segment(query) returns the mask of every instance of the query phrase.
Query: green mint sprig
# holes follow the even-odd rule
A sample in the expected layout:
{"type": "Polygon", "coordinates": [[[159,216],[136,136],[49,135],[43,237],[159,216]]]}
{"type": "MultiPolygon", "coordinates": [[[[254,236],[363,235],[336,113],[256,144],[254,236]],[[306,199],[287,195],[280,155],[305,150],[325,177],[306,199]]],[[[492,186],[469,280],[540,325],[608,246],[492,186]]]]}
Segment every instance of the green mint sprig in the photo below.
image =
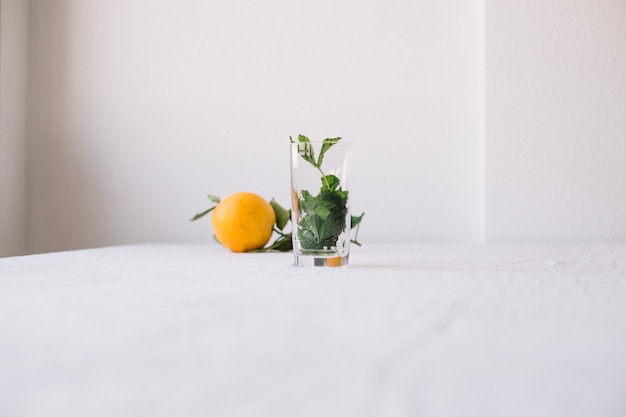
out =
{"type": "MultiPolygon", "coordinates": [[[[299,155],[320,172],[322,185],[318,194],[314,197],[308,190],[303,190],[298,197],[298,213],[301,220],[300,224],[296,226],[298,239],[304,249],[322,249],[336,246],[338,238],[344,230],[346,225],[346,216],[348,212],[348,191],[342,190],[339,178],[332,174],[328,175],[323,172],[322,165],[326,152],[341,140],[341,137],[329,138],[324,139],[317,158],[315,156],[315,151],[309,138],[300,134],[296,143],[290,135],[290,142],[297,145],[299,155]]],[[[357,227],[355,238],[352,242],[360,246],[356,238],[358,234],[358,227],[365,213],[358,216],[351,216],[351,228],[357,227]]]]}
{"type": "Polygon", "coordinates": [[[335,175],[326,175],[323,171],[321,166],[326,152],[343,138],[340,137],[324,139],[318,158],[315,158],[315,152],[312,144],[309,138],[300,134],[298,137],[298,142],[295,142],[290,135],[290,143],[298,143],[298,152],[301,157],[315,167],[320,173],[322,178],[323,186],[326,190],[330,191],[333,186],[338,186],[340,181],[335,175]]]}

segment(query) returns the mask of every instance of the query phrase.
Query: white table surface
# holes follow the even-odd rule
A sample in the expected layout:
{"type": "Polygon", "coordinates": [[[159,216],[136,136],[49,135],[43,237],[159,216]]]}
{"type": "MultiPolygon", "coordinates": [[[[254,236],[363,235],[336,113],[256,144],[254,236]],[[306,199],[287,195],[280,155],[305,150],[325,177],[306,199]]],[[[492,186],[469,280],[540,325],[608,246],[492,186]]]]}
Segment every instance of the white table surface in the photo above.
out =
{"type": "Polygon", "coordinates": [[[106,416],[342,416],[439,416],[626,417],[626,244],[591,244],[587,245],[369,245],[353,249],[348,269],[293,268],[291,254],[232,254],[215,245],[133,245],[0,259],[0,417],[44,416],[83,417],[106,416]]]}

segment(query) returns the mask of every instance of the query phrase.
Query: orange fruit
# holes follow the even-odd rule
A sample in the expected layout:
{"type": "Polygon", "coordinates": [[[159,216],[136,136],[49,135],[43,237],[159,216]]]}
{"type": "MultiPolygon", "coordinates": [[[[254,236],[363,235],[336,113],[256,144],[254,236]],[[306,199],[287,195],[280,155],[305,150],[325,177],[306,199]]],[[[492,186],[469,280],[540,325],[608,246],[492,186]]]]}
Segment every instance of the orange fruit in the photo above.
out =
{"type": "Polygon", "coordinates": [[[264,199],[256,194],[248,192],[240,192],[231,195],[222,200],[215,208],[212,213],[213,230],[218,241],[224,246],[233,252],[245,252],[263,248],[271,237],[276,218],[272,206],[264,199]]]}
{"type": "Polygon", "coordinates": [[[332,257],[326,259],[326,265],[330,267],[340,267],[341,265],[342,258],[340,257],[332,257]]]}

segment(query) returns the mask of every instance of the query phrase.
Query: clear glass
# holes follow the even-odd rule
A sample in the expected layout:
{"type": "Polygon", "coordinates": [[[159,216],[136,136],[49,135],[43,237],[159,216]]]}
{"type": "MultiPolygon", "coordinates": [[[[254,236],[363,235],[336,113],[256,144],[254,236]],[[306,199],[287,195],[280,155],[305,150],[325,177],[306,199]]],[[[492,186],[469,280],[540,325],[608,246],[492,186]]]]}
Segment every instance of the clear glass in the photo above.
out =
{"type": "Polygon", "coordinates": [[[329,147],[322,142],[291,143],[291,180],[292,202],[293,248],[296,266],[339,267],[347,267],[349,260],[351,219],[349,191],[350,156],[351,144],[339,142],[329,147]]]}

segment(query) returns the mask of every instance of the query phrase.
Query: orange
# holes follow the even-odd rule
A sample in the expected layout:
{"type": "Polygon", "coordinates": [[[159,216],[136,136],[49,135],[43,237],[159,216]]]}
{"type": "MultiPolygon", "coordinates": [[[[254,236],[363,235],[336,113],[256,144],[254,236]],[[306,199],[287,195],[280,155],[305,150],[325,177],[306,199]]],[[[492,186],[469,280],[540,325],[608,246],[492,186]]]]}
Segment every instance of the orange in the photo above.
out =
{"type": "Polygon", "coordinates": [[[256,194],[248,192],[240,192],[231,195],[222,200],[212,212],[212,222],[215,235],[218,241],[224,246],[233,252],[245,252],[263,248],[271,237],[276,218],[272,206],[264,199],[256,194]]]}
{"type": "Polygon", "coordinates": [[[330,267],[340,267],[341,265],[342,258],[340,257],[332,257],[326,259],[326,265],[330,267]]]}

